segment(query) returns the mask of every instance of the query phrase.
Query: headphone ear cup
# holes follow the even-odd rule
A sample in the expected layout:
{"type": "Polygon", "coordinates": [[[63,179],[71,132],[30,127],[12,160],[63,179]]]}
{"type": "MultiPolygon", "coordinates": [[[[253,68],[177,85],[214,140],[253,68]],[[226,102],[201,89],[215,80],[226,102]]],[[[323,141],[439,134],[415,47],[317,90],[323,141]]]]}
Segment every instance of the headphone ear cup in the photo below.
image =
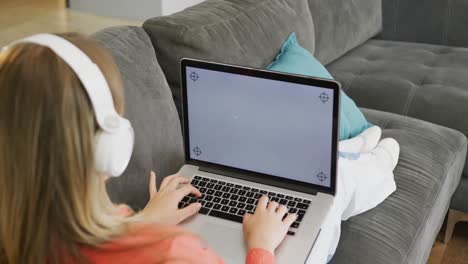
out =
{"type": "Polygon", "coordinates": [[[101,130],[100,129],[97,133],[96,137],[95,158],[95,167],[97,171],[102,173],[109,174],[108,172],[109,162],[109,157],[110,159],[108,152],[109,148],[106,146],[108,146],[109,138],[108,140],[109,134],[101,130]]]}
{"type": "Polygon", "coordinates": [[[134,134],[133,129],[128,121],[126,119],[123,126],[113,133],[102,131],[98,131],[96,138],[95,163],[96,170],[110,176],[117,177],[123,173],[128,165],[133,151],[134,141],[134,134]]]}

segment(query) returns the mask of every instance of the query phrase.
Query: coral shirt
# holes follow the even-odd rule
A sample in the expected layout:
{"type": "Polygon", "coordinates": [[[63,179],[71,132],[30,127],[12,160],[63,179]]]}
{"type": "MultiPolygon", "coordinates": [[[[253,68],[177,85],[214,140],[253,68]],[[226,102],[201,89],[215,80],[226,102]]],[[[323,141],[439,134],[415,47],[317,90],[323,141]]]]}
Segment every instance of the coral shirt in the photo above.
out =
{"type": "MultiPolygon", "coordinates": [[[[102,245],[97,248],[82,248],[82,253],[93,263],[111,263],[115,264],[124,263],[150,263],[173,264],[191,263],[210,264],[225,263],[213,251],[204,246],[200,238],[195,235],[189,233],[183,229],[175,226],[166,226],[155,224],[135,224],[130,227],[128,231],[124,236],[102,245]]],[[[275,262],[273,254],[268,251],[261,249],[253,249],[248,252],[246,259],[246,264],[272,264],[275,262]]]]}

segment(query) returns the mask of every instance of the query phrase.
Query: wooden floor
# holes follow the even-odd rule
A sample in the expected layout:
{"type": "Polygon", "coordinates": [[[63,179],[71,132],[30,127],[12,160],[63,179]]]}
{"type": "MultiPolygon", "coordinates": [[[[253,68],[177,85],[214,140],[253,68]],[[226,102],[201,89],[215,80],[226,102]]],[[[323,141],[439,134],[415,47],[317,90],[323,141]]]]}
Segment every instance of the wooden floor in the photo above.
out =
{"type": "MultiPolygon", "coordinates": [[[[121,25],[141,25],[141,21],[131,21],[97,16],[90,14],[67,10],[65,7],[65,0],[0,0],[0,46],[7,44],[13,40],[36,33],[43,32],[64,32],[71,31],[89,34],[106,27],[121,25]]],[[[453,238],[449,244],[445,245],[441,242],[442,234],[439,235],[439,238],[434,245],[429,259],[428,264],[468,264],[468,222],[458,223],[455,229],[453,238]]]]}
{"type": "Polygon", "coordinates": [[[90,14],[69,10],[65,8],[65,0],[0,0],[0,46],[5,45],[16,39],[36,33],[45,32],[50,33],[73,32],[78,32],[86,34],[92,33],[107,27],[119,25],[141,25],[142,21],[132,21],[98,16],[90,14]]]}
{"type": "Polygon", "coordinates": [[[438,238],[433,247],[427,264],[468,264],[468,222],[459,222],[455,227],[455,228],[452,240],[446,245],[442,243],[444,232],[443,234],[444,228],[439,235],[438,238]]]}

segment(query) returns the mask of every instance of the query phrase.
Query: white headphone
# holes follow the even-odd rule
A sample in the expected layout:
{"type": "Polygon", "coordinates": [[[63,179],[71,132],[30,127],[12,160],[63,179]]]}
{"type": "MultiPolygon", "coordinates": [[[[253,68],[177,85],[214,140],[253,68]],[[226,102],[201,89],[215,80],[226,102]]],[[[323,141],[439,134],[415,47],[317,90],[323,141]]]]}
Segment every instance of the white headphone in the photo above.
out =
{"type": "Polygon", "coordinates": [[[68,64],[79,78],[89,97],[92,104],[97,122],[100,128],[96,140],[95,165],[98,172],[105,173],[110,176],[117,177],[123,173],[129,163],[134,144],[134,132],[130,122],[126,119],[122,117],[116,112],[111,92],[107,82],[103,74],[97,65],[81,50],[73,44],[65,39],[55,35],[49,34],[38,34],[13,42],[9,47],[19,43],[32,43],[47,47],[51,49],[68,64]]]}

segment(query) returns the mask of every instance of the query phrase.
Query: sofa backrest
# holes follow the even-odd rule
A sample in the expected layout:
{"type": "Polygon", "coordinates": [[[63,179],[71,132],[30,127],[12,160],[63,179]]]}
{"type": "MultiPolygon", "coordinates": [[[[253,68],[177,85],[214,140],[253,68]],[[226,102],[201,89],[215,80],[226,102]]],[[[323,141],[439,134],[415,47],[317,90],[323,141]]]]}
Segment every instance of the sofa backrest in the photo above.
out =
{"type": "Polygon", "coordinates": [[[264,67],[271,63],[278,53],[283,42],[291,32],[296,31],[301,45],[313,52],[315,43],[313,21],[308,7],[307,0],[208,0],[170,16],[153,18],[145,22],[143,27],[151,38],[155,48],[158,60],[171,87],[176,105],[180,111],[181,100],[180,79],[180,58],[187,57],[255,67],[264,67]]]}
{"type": "Polygon", "coordinates": [[[315,55],[323,64],[327,64],[337,59],[347,52],[375,36],[382,30],[382,0],[308,0],[310,9],[315,25],[315,36],[316,42],[315,55]]]}
{"type": "Polygon", "coordinates": [[[468,2],[464,0],[445,1],[439,0],[427,0],[423,1],[417,0],[383,0],[383,31],[380,37],[381,39],[435,44],[450,46],[468,47],[468,34],[466,34],[466,26],[468,23],[468,2]]]}
{"type": "Polygon", "coordinates": [[[135,132],[135,146],[129,166],[121,177],[109,180],[108,191],[112,200],[116,203],[126,203],[136,209],[142,208],[146,203],[149,197],[148,188],[150,169],[157,173],[159,182],[162,177],[177,172],[183,164],[183,144],[180,123],[168,84],[156,58],[153,46],[148,36],[141,27],[114,27],[96,33],[91,36],[110,51],[122,74],[125,90],[125,114],[132,124],[135,132]]]}

